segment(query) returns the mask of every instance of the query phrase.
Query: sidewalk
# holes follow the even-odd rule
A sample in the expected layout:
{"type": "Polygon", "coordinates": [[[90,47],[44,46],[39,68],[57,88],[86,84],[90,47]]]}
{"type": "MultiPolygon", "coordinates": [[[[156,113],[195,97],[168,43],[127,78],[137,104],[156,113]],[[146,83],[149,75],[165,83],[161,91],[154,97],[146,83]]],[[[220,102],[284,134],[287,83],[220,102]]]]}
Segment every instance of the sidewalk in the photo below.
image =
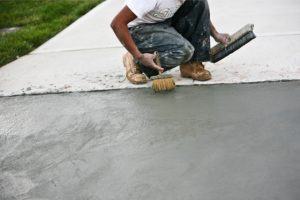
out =
{"type": "MultiPolygon", "coordinates": [[[[107,0],[30,54],[0,68],[0,96],[6,96],[26,94],[56,93],[65,92],[90,91],[144,87],[149,87],[151,83],[139,86],[131,85],[124,77],[124,70],[121,57],[125,50],[118,41],[109,26],[112,19],[123,6],[123,0],[107,0]]],[[[258,82],[286,80],[300,80],[300,74],[300,20],[300,2],[296,0],[256,0],[252,1],[236,0],[225,2],[221,0],[210,1],[212,21],[221,32],[232,33],[247,23],[255,23],[256,39],[229,57],[214,65],[208,62],[207,67],[213,73],[213,80],[206,82],[199,82],[180,78],[178,67],[171,71],[175,78],[178,85],[215,84],[258,82]]]]}

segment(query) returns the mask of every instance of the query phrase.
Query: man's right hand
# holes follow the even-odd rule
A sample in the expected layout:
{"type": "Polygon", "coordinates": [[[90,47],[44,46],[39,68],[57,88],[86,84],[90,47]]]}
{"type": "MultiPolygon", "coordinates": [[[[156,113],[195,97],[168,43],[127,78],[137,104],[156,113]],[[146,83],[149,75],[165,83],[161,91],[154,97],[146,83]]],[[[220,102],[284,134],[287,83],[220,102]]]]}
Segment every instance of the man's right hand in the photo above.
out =
{"type": "Polygon", "coordinates": [[[161,66],[157,65],[154,61],[156,57],[156,55],[155,54],[147,53],[143,53],[145,54],[141,54],[141,55],[138,59],[139,62],[145,66],[158,71],[161,72],[165,71],[164,70],[161,66]]]}
{"type": "Polygon", "coordinates": [[[147,67],[151,68],[158,71],[163,72],[164,70],[163,68],[157,65],[153,60],[157,57],[153,54],[147,53],[142,54],[138,49],[135,43],[132,38],[127,26],[129,22],[130,22],[137,18],[137,16],[127,7],[129,6],[125,6],[117,15],[113,20],[111,23],[111,26],[119,40],[132,55],[140,62],[147,67]]]}

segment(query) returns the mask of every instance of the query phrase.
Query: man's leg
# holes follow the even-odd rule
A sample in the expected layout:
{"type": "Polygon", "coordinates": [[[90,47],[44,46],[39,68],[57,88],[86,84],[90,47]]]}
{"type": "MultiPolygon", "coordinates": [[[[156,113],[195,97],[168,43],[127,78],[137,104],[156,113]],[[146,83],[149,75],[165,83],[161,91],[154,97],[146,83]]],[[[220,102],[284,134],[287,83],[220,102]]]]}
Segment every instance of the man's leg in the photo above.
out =
{"type": "Polygon", "coordinates": [[[180,69],[183,77],[190,77],[194,79],[203,81],[211,79],[211,75],[209,71],[205,70],[201,62],[210,61],[210,15],[209,8],[208,4],[206,0],[187,0],[182,6],[175,14],[172,19],[172,26],[184,37],[192,44],[195,49],[194,55],[188,63],[181,65],[180,69]]]}
{"type": "Polygon", "coordinates": [[[208,4],[206,0],[187,0],[178,11],[177,11],[172,19],[172,26],[195,47],[195,51],[194,55],[190,61],[196,61],[203,62],[211,60],[210,59],[210,15],[209,8],[208,4]]]}
{"type": "MultiPolygon", "coordinates": [[[[160,61],[162,66],[165,70],[169,70],[177,66],[190,60],[194,52],[194,48],[187,39],[186,39],[180,34],[171,26],[169,22],[163,22],[165,23],[150,24],[140,25],[129,29],[133,38],[139,50],[143,53],[152,53],[156,51],[160,54],[160,61]]],[[[143,65],[139,64],[141,71],[145,73],[149,77],[153,76],[158,74],[158,72],[143,65]]]]}

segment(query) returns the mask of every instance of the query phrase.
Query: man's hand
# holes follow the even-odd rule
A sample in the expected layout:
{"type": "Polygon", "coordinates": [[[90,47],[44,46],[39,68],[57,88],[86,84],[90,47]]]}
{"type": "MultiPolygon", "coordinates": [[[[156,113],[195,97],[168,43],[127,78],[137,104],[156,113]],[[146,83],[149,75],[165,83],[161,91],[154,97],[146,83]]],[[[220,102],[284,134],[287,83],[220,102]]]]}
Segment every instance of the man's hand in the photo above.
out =
{"type": "Polygon", "coordinates": [[[230,35],[225,33],[217,33],[213,36],[216,42],[220,43],[225,45],[230,42],[230,35]]]}
{"type": "Polygon", "coordinates": [[[223,33],[219,33],[216,29],[212,23],[211,21],[210,23],[210,33],[211,35],[215,40],[217,42],[225,45],[230,42],[230,38],[229,34],[223,33]]]}
{"type": "Polygon", "coordinates": [[[155,54],[147,53],[143,53],[145,54],[140,54],[142,55],[138,58],[137,58],[139,62],[145,66],[151,68],[160,72],[162,72],[165,70],[154,62],[154,61],[156,57],[156,55],[155,54]]]}
{"type": "Polygon", "coordinates": [[[119,40],[125,47],[134,57],[136,59],[144,65],[155,70],[162,72],[164,71],[164,69],[156,64],[153,60],[157,57],[153,54],[148,53],[142,54],[137,47],[128,29],[127,24],[137,18],[137,17],[126,5],[113,20],[111,24],[111,26],[119,40]]]}

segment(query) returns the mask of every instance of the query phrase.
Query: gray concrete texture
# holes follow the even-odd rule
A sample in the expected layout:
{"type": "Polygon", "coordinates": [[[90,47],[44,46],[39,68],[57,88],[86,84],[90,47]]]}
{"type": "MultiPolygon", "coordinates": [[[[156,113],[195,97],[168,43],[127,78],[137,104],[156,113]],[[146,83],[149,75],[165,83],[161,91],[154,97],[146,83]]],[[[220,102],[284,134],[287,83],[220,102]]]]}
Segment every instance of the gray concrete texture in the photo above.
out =
{"type": "Polygon", "coordinates": [[[149,89],[138,89],[111,91],[95,93],[79,93],[54,95],[7,97],[0,98],[0,200],[7,200],[88,200],[199,200],[300,200],[300,194],[300,82],[285,83],[180,87],[171,93],[155,94],[149,89]]]}

